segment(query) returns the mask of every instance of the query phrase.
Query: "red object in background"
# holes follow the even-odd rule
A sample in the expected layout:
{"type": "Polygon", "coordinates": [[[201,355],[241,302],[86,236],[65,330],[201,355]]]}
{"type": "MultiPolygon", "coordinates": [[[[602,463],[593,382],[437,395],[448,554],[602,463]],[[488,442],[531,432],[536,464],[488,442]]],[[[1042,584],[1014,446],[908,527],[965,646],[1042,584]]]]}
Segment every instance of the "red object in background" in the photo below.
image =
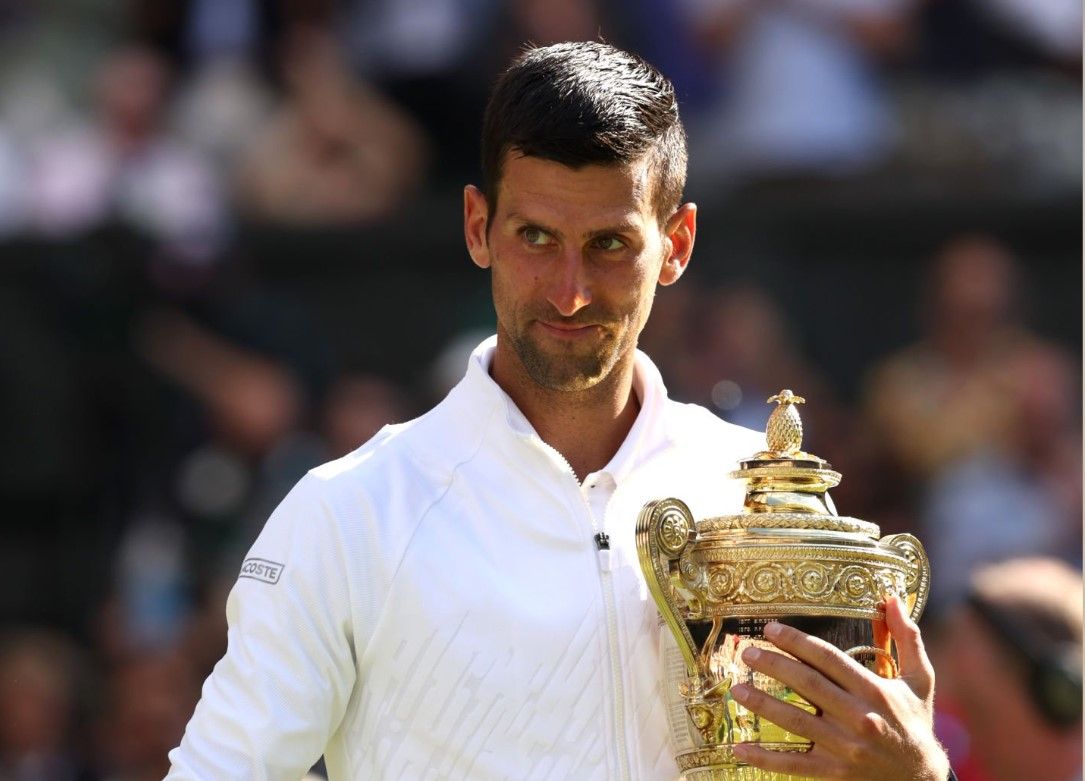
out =
{"type": "Polygon", "coordinates": [[[934,726],[936,735],[946,749],[953,769],[959,781],[993,781],[993,777],[981,766],[979,759],[972,751],[972,737],[969,733],[960,710],[954,701],[948,696],[939,695],[936,699],[935,706],[934,726]]]}

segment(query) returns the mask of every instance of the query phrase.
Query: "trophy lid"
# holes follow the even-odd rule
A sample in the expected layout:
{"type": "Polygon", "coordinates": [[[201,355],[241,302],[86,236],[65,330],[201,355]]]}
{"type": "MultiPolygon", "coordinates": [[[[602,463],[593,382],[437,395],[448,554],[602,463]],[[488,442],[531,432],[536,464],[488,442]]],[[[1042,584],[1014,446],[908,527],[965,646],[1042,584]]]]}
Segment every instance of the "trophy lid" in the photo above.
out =
{"type": "MultiPolygon", "coordinates": [[[[921,611],[930,582],[924,552],[912,535],[900,534],[881,539],[879,526],[864,520],[839,515],[827,491],[840,483],[841,475],[824,459],[802,450],[803,426],[797,408],[806,399],[785,388],[767,400],[777,404],[766,425],[766,449],[745,460],[729,475],[747,483],[743,508],[736,514],[701,519],[685,525],[691,532],[688,545],[677,545],[679,535],[671,535],[681,580],[693,616],[749,616],[808,615],[875,618],[882,615],[882,600],[887,593],[914,595],[913,616],[921,611]]],[[[669,505],[656,505],[665,514],[669,505]]]]}
{"type": "MultiPolygon", "coordinates": [[[[767,449],[740,463],[740,468],[729,475],[747,482],[747,489],[744,513],[803,513],[837,516],[827,491],[839,484],[841,477],[826,460],[802,450],[803,425],[796,405],[805,403],[805,399],[784,388],[766,401],[778,403],[769,418],[766,429],[767,449]]],[[[871,527],[875,537],[879,530],[872,524],[863,524],[871,527]]]]}

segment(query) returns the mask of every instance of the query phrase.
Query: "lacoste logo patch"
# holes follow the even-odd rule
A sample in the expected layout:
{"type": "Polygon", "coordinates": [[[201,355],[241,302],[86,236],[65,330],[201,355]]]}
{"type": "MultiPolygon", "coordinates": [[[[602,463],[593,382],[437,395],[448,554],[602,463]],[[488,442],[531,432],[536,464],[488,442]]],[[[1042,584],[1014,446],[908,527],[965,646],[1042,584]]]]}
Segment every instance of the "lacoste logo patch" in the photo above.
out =
{"type": "Polygon", "coordinates": [[[254,579],[273,585],[277,583],[285,565],[279,563],[259,558],[248,558],[243,562],[239,576],[254,579]]]}

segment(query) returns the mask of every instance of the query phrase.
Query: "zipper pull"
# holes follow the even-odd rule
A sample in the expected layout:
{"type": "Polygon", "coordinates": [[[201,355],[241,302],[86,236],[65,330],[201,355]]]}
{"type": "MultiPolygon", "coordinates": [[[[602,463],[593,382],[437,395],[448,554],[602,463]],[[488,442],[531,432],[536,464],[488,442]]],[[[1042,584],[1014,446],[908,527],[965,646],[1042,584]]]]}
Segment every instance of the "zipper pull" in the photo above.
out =
{"type": "Polygon", "coordinates": [[[604,572],[609,572],[611,568],[611,556],[609,535],[600,530],[594,537],[597,548],[597,553],[601,570],[604,572]]]}

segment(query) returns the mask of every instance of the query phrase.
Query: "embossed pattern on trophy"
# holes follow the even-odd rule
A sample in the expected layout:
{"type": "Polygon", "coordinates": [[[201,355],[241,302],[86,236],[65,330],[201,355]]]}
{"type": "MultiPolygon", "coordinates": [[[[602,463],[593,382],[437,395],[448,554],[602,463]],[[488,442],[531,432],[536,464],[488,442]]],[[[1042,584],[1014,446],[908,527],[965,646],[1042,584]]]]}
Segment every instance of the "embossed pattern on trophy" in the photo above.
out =
{"type": "Polygon", "coordinates": [[[796,692],[744,665],[740,652],[749,645],[777,650],[761,635],[769,620],[783,621],[834,644],[883,676],[897,675],[883,610],[886,595],[903,597],[914,619],[923,611],[930,585],[929,565],[921,543],[908,533],[881,538],[877,524],[837,515],[827,492],[842,479],[823,459],[802,451],[802,423],[796,406],[806,401],[786,388],[768,400],[778,403],[767,424],[767,450],[750,456],[730,476],[746,482],[746,497],[740,514],[695,520],[683,501],[673,498],[648,502],[639,515],[636,530],[638,556],[649,590],[685,661],[685,680],[672,684],[684,702],[694,743],[675,753],[684,781],[802,781],[793,777],[746,766],[734,756],[733,746],[749,741],[776,751],[806,751],[812,743],[743,708],[730,696],[732,686],[743,682],[812,713],[815,709],[796,692]]]}

